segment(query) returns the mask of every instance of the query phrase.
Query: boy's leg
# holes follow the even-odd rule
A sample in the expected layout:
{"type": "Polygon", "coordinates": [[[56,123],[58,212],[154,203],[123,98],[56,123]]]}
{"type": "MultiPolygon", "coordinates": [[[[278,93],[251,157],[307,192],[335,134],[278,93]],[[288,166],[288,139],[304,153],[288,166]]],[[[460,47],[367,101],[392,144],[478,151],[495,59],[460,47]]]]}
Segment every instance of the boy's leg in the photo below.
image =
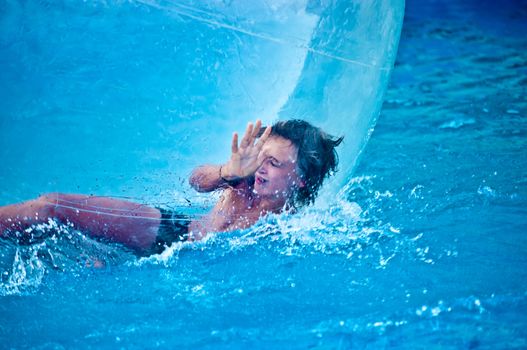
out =
{"type": "Polygon", "coordinates": [[[160,223],[161,214],[159,210],[145,205],[106,197],[100,197],[72,194],[53,193],[45,195],[33,200],[18,204],[0,207],[0,236],[9,235],[9,232],[21,231],[34,224],[47,222],[48,218],[55,218],[64,223],[70,222],[77,229],[93,237],[102,238],[114,242],[121,243],[139,252],[148,251],[155,242],[160,223]]]}

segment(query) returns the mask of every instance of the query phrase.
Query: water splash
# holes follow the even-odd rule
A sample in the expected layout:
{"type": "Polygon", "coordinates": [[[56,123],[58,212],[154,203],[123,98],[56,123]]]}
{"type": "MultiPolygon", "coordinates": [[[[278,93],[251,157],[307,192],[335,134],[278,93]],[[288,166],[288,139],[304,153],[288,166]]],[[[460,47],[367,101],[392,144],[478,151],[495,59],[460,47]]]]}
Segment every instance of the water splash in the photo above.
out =
{"type": "Polygon", "coordinates": [[[3,272],[2,281],[0,284],[0,296],[15,295],[27,294],[35,291],[40,285],[47,270],[45,266],[39,258],[38,254],[40,247],[38,246],[34,246],[25,251],[17,247],[13,261],[12,270],[3,272]]]}
{"type": "Polygon", "coordinates": [[[266,216],[249,229],[227,232],[209,234],[201,241],[191,243],[183,242],[174,243],[160,254],[150,256],[130,263],[139,266],[152,264],[156,265],[160,264],[168,267],[177,265],[182,254],[198,252],[209,258],[232,256],[245,251],[262,255],[271,254],[286,257],[304,257],[312,255],[337,256],[346,259],[375,259],[374,265],[381,269],[387,266],[404,244],[415,245],[414,241],[399,239],[401,230],[388,223],[383,223],[371,218],[368,210],[364,210],[356,203],[341,198],[328,207],[309,207],[297,213],[286,213],[266,216]],[[390,240],[394,244],[386,244],[385,240],[390,240]]]}

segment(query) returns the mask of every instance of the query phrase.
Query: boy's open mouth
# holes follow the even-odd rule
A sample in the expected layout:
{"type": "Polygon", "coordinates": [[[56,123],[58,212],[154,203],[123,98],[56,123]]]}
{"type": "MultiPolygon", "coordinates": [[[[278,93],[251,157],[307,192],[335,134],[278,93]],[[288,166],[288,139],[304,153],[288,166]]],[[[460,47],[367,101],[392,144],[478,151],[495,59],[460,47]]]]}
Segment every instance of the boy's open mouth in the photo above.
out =
{"type": "Polygon", "coordinates": [[[259,184],[263,184],[267,182],[267,180],[259,176],[255,176],[255,182],[259,184]]]}

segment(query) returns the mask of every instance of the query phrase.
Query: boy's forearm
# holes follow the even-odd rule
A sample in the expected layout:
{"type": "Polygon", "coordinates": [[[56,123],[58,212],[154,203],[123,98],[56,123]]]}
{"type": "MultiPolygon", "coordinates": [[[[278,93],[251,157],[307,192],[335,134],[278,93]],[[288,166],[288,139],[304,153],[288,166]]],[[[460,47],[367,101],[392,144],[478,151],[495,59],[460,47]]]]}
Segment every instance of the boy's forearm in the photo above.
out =
{"type": "Polygon", "coordinates": [[[227,183],[221,176],[220,172],[222,165],[203,165],[193,170],[189,180],[190,185],[198,192],[210,192],[216,190],[216,189],[225,187],[227,183]]]}

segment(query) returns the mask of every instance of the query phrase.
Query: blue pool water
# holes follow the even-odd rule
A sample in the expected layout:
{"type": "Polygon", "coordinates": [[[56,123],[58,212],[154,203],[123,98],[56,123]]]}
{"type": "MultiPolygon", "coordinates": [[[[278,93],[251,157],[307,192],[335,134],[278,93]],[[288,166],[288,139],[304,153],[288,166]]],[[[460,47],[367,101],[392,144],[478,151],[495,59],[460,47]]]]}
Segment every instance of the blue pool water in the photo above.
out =
{"type": "MultiPolygon", "coordinates": [[[[527,38],[527,2],[514,0],[498,4],[491,1],[408,1],[397,59],[378,122],[357,166],[337,199],[300,213],[266,218],[249,230],[214,235],[202,243],[175,245],[160,255],[139,259],[117,246],[94,241],[66,227],[52,228],[57,234],[33,246],[18,247],[9,241],[0,241],[0,338],[4,348],[320,348],[325,349],[374,348],[465,348],[470,349],[527,348],[527,154],[527,38]],[[106,262],[103,268],[89,267],[94,258],[106,262]]],[[[169,144],[185,121],[170,115],[171,103],[192,108],[191,101],[170,101],[172,83],[159,76],[141,76],[142,67],[115,67],[104,51],[113,40],[100,44],[101,71],[117,79],[105,79],[98,70],[82,71],[85,45],[77,43],[79,55],[62,62],[64,79],[45,76],[37,62],[18,62],[19,57],[2,56],[0,142],[2,159],[0,202],[6,204],[53,190],[129,196],[145,201],[185,203],[192,193],[175,190],[165,175],[178,170],[171,158],[184,163],[192,149],[172,153],[169,144]],[[166,134],[149,134],[140,116],[151,113],[154,123],[166,122],[166,134]],[[158,90],[168,96],[157,114],[152,98],[158,90]],[[83,155],[66,164],[72,153],[60,146],[66,143],[83,155]],[[118,137],[109,140],[98,128],[113,131],[118,137]],[[120,81],[128,73],[137,86],[120,81]],[[64,109],[70,99],[77,108],[64,109]],[[160,168],[167,171],[156,174],[148,171],[160,168]],[[93,88],[100,94],[94,104],[93,88]],[[128,157],[118,158],[120,148],[128,157]],[[144,138],[152,140],[144,150],[144,138]],[[60,91],[61,103],[54,102],[60,91]]],[[[112,11],[112,4],[94,8],[84,23],[59,16],[75,8],[54,9],[50,2],[38,5],[55,10],[58,26],[75,27],[90,45],[99,24],[88,19],[102,11],[112,11]]],[[[20,42],[13,39],[4,52],[50,50],[38,45],[47,34],[68,41],[68,33],[41,31],[20,42]]],[[[0,6],[4,44],[25,29],[9,26],[7,13],[17,7],[8,2],[0,6]]],[[[153,55],[138,57],[155,65],[162,58],[153,55]]],[[[148,28],[136,40],[152,40],[148,28]]],[[[128,54],[132,63],[137,52],[131,48],[128,54]]]]}

